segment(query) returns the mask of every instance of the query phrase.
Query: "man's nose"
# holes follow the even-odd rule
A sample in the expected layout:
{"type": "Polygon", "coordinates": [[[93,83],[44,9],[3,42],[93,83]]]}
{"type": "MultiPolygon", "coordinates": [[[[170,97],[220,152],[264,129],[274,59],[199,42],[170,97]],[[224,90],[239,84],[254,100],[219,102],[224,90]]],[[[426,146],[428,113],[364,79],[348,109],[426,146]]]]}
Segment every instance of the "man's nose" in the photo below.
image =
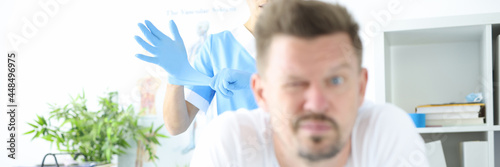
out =
{"type": "Polygon", "coordinates": [[[305,105],[304,107],[306,111],[319,112],[323,112],[327,110],[329,105],[328,102],[327,97],[325,93],[326,93],[322,85],[318,84],[310,84],[307,91],[306,92],[305,96],[306,100],[305,105]]]}

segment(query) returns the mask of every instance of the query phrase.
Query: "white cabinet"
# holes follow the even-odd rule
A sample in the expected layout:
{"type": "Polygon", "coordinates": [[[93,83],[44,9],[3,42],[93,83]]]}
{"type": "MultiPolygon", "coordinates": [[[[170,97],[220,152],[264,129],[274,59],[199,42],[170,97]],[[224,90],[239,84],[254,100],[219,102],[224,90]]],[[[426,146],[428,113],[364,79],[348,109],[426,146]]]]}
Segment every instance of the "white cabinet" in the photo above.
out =
{"type": "Polygon", "coordinates": [[[477,140],[488,142],[488,165],[493,167],[495,163],[500,167],[500,126],[498,126],[499,114],[499,100],[497,90],[499,74],[498,69],[499,60],[497,52],[497,37],[500,33],[500,13],[496,14],[488,14],[399,21],[394,21],[385,28],[375,39],[376,78],[372,80],[376,86],[376,97],[378,101],[384,101],[395,104],[409,113],[413,113],[417,105],[457,102],[465,102],[465,95],[474,92],[482,92],[485,99],[486,115],[486,125],[482,126],[419,128],[419,131],[426,142],[441,140],[446,160],[447,166],[460,166],[460,142],[477,140]]]}

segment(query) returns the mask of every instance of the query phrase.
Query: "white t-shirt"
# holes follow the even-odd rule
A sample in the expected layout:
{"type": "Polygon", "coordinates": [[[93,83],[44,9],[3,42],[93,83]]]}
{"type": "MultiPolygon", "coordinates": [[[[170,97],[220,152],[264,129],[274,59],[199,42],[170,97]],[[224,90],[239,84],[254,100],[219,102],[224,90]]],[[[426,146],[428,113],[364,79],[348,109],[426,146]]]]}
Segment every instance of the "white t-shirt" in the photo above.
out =
{"type": "MultiPolygon", "coordinates": [[[[391,104],[377,105],[370,102],[365,102],[359,110],[355,125],[352,132],[351,143],[351,154],[346,166],[351,167],[365,167],[428,166],[428,162],[426,158],[424,142],[415,127],[409,116],[401,109],[391,104]]],[[[235,112],[226,112],[211,122],[203,133],[192,158],[191,163],[191,167],[272,167],[279,166],[276,159],[272,139],[272,131],[269,124],[269,114],[259,109],[250,111],[242,109],[235,112]]]]}

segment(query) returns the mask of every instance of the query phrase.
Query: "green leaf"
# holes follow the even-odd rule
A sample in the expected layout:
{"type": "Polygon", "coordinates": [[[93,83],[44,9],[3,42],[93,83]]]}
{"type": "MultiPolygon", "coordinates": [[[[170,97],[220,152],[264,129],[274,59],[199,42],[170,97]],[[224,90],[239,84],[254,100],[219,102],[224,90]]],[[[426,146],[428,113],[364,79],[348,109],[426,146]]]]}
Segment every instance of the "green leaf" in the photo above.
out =
{"type": "Polygon", "coordinates": [[[159,126],[154,132],[156,134],[164,125],[163,124],[159,126]]]}
{"type": "Polygon", "coordinates": [[[46,123],[45,119],[41,116],[37,115],[38,119],[38,121],[35,121],[40,125],[46,125],[46,123]]]}
{"type": "Polygon", "coordinates": [[[56,113],[60,112],[61,108],[58,108],[54,110],[49,113],[56,113]]]}
{"type": "Polygon", "coordinates": [[[44,117],[40,117],[43,124],[43,125],[47,125],[47,123],[44,117]]]}
{"type": "Polygon", "coordinates": [[[119,156],[120,155],[127,153],[123,150],[121,149],[120,149],[118,151],[119,156]]]}
{"type": "Polygon", "coordinates": [[[149,133],[153,133],[153,129],[154,125],[152,121],[150,128],[149,129],[149,133]]]}
{"type": "Polygon", "coordinates": [[[57,149],[60,151],[61,151],[60,144],[58,141],[56,144],[57,145],[57,149]]]}
{"type": "Polygon", "coordinates": [[[156,134],[156,136],[164,138],[170,138],[168,136],[161,134],[156,134]]]}
{"type": "Polygon", "coordinates": [[[107,138],[110,139],[111,137],[111,131],[112,133],[111,128],[107,128],[107,133],[106,131],[107,135],[107,138]]]}
{"type": "Polygon", "coordinates": [[[156,144],[160,144],[159,141],[155,138],[151,138],[151,141],[156,144]]]}
{"type": "Polygon", "coordinates": [[[51,115],[48,119],[50,120],[54,117],[58,115],[55,114],[53,115],[51,115]]]}
{"type": "Polygon", "coordinates": [[[48,141],[52,142],[55,140],[53,140],[51,135],[45,135],[47,136],[43,136],[42,138],[48,141]]]}
{"type": "Polygon", "coordinates": [[[71,122],[68,120],[64,120],[64,122],[58,127],[61,128],[65,125],[65,124],[71,122]]]}
{"type": "Polygon", "coordinates": [[[33,133],[34,132],[36,131],[34,130],[30,130],[32,131],[25,132],[24,135],[33,133]]]}
{"type": "Polygon", "coordinates": [[[55,137],[56,137],[58,145],[60,143],[61,143],[65,142],[64,141],[62,137],[56,135],[55,137]]]}
{"type": "Polygon", "coordinates": [[[122,139],[123,144],[125,148],[130,148],[131,146],[127,141],[122,139]]]}
{"type": "Polygon", "coordinates": [[[35,138],[39,137],[40,133],[40,131],[37,131],[33,138],[31,140],[35,139],[35,138]]]}
{"type": "Polygon", "coordinates": [[[110,162],[111,158],[111,151],[112,150],[108,149],[106,151],[106,158],[107,162],[110,162]]]}
{"type": "Polygon", "coordinates": [[[35,121],[39,126],[43,126],[43,122],[41,122],[41,120],[40,116],[37,115],[38,119],[35,120],[35,121]]]}
{"type": "Polygon", "coordinates": [[[29,125],[36,129],[39,127],[33,124],[29,123],[28,122],[29,125]]]}

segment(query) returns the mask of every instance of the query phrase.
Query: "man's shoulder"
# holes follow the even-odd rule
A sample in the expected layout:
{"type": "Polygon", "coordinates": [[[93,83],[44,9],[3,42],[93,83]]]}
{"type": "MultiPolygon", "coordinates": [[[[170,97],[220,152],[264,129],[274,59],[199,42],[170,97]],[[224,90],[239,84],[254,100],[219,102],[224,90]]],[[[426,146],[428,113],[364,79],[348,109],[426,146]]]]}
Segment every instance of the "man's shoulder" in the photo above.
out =
{"type": "Polygon", "coordinates": [[[352,134],[352,153],[355,166],[426,166],[427,162],[425,155],[424,143],[417,131],[411,119],[405,111],[398,107],[392,104],[380,104],[366,103],[359,109],[358,116],[352,134]],[[418,161],[411,161],[413,156],[417,156],[418,161]]]}
{"type": "MultiPolygon", "coordinates": [[[[247,128],[258,129],[265,128],[269,119],[269,115],[261,109],[258,108],[253,110],[243,109],[239,109],[235,111],[229,112],[225,112],[220,115],[213,120],[212,119],[212,123],[214,127],[210,127],[217,129],[221,131],[225,131],[229,130],[232,131],[237,130],[243,128],[247,128]]],[[[249,130],[251,129],[244,129],[249,130]]]]}
{"type": "Polygon", "coordinates": [[[373,102],[368,101],[364,103],[363,103],[358,112],[358,121],[365,122],[373,123],[394,124],[409,124],[407,123],[412,121],[411,120],[407,113],[408,112],[406,112],[400,108],[390,103],[378,104],[373,103],[373,102]]]}
{"type": "Polygon", "coordinates": [[[375,104],[371,103],[361,107],[358,113],[359,114],[354,127],[353,131],[353,135],[358,139],[366,138],[373,139],[379,139],[383,141],[395,141],[400,140],[404,138],[409,139],[408,137],[412,138],[419,137],[418,133],[415,126],[413,122],[409,116],[405,111],[398,107],[392,104],[375,104]]]}
{"type": "Polygon", "coordinates": [[[191,163],[192,166],[262,166],[266,161],[264,154],[268,152],[271,147],[267,147],[270,143],[268,130],[266,121],[269,119],[266,113],[259,109],[252,110],[241,109],[231,112],[225,112],[210,122],[207,127],[204,128],[202,135],[193,155],[191,163]],[[257,165],[247,165],[249,164],[259,164],[257,165]]]}

